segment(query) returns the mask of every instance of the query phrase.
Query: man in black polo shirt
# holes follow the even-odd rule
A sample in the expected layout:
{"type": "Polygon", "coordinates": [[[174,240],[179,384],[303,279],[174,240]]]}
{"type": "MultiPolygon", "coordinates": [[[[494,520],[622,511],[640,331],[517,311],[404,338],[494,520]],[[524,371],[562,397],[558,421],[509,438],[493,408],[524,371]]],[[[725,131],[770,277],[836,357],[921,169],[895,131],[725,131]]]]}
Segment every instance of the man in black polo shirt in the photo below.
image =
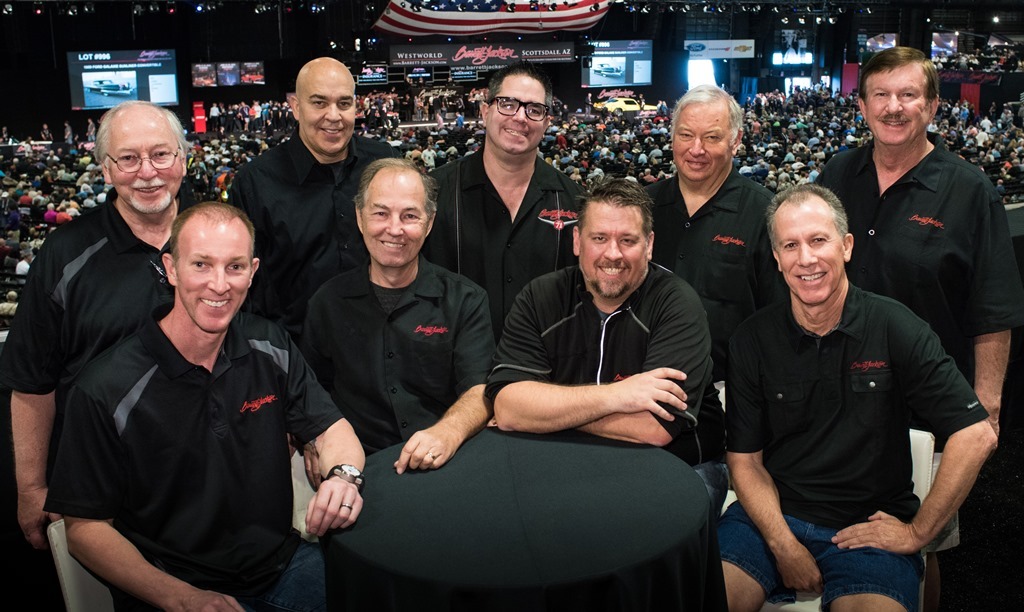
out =
{"type": "Polygon", "coordinates": [[[768,226],[778,266],[790,291],[790,301],[765,307],[739,326],[730,343],[727,404],[728,462],[738,499],[720,519],[718,532],[730,610],[756,610],[766,601],[792,600],[794,590],[823,593],[823,606],[842,601],[845,609],[916,610],[922,569],[919,551],[939,533],[967,495],[984,461],[996,446],[996,436],[977,397],[927,324],[898,302],[860,290],[848,281],[844,267],[855,245],[841,203],[830,191],[809,183],[777,195],[768,211],[768,226]],[[938,436],[948,437],[946,456],[928,496],[921,503],[913,494],[908,429],[911,418],[927,424],[938,436]]]}
{"type": "Polygon", "coordinates": [[[28,541],[36,548],[47,549],[45,529],[50,519],[43,511],[49,473],[61,433],[67,405],[66,395],[73,379],[89,360],[136,330],[156,305],[172,300],[173,290],[167,285],[159,254],[169,236],[176,213],[191,204],[189,191],[182,187],[188,147],[181,124],[174,114],[148,102],[123,102],[103,116],[94,149],[107,182],[114,186],[106,204],[49,234],[34,262],[0,361],[0,383],[13,390],[11,401],[13,442],[19,495],[19,522],[28,541]]]}
{"type": "MultiPolygon", "coordinates": [[[[723,387],[726,373],[728,341],[737,326],[759,308],[784,297],[784,287],[777,273],[765,227],[764,212],[771,199],[771,193],[757,183],[739,174],[733,167],[733,156],[742,139],[742,110],[731,95],[715,85],[701,85],[691,89],[677,102],[672,117],[672,150],[677,173],[674,179],[657,182],[646,188],[654,201],[654,226],[658,237],[653,252],[653,261],[673,271],[691,285],[700,297],[706,311],[712,340],[713,382],[723,387]]],[[[701,409],[707,419],[713,414],[723,420],[721,400],[715,395],[701,409]]],[[[728,475],[723,463],[718,471],[717,485],[723,496],[728,488],[728,475]]]]}
{"type": "Polygon", "coordinates": [[[486,293],[471,281],[428,262],[419,252],[436,215],[436,183],[431,177],[421,174],[414,163],[401,158],[374,161],[363,174],[355,200],[357,220],[370,256],[370,263],[329,280],[311,299],[301,347],[321,382],[351,421],[367,454],[406,440],[395,467],[401,473],[408,469],[436,469],[449,460],[465,440],[479,432],[491,417],[490,407],[483,401],[483,385],[494,348],[486,293]]]}
{"type": "MultiPolygon", "coordinates": [[[[874,137],[868,145],[835,156],[815,182],[833,190],[849,210],[850,230],[859,244],[848,265],[849,278],[859,287],[900,301],[929,323],[966,378],[971,381],[997,432],[1012,329],[1024,324],[1024,296],[1002,203],[989,179],[978,169],[944,148],[941,138],[926,131],[938,107],[939,81],[934,64],[919,50],[897,46],[874,55],[864,66],[859,79],[859,107],[874,137]]],[[[937,609],[939,565],[934,555],[929,557],[929,595],[926,609],[937,609]]],[[[955,524],[932,548],[940,551],[958,545],[959,533],[955,524]]],[[[941,449],[944,441],[939,435],[936,448],[941,449]]]]}
{"type": "Polygon", "coordinates": [[[142,602],[159,609],[236,609],[240,602],[253,609],[323,610],[326,596],[322,553],[318,544],[304,541],[292,527],[292,486],[289,435],[313,447],[323,465],[331,466],[308,505],[306,531],[317,536],[354,523],[362,507],[363,453],[351,426],[342,418],[283,329],[257,316],[238,313],[260,261],[253,258],[254,228],[239,208],[209,201],[191,208],[176,218],[163,262],[175,294],[172,306],[157,308],[139,330],[86,366],[69,393],[68,427],[58,453],[45,509],[64,514],[68,545],[80,562],[110,584],[117,609],[139,609],[142,602]]]}
{"type": "Polygon", "coordinates": [[[568,230],[576,221],[577,198],[583,190],[566,175],[547,165],[538,154],[539,145],[550,124],[550,111],[553,96],[550,79],[532,64],[520,62],[496,71],[489,83],[490,100],[482,106],[482,117],[486,132],[483,149],[454,163],[445,164],[432,173],[439,183],[439,205],[433,231],[424,248],[427,260],[467,277],[485,289],[489,297],[492,328],[496,339],[500,338],[504,320],[517,294],[534,278],[572,263],[572,240],[568,230]]]}
{"type": "MultiPolygon", "coordinates": [[[[531,282],[516,299],[505,326],[487,382],[486,396],[493,401],[496,424],[502,429],[540,433],[576,429],[604,437],[664,447],[692,465],[704,480],[712,498],[725,496],[708,478],[709,466],[713,476],[725,448],[722,418],[704,419],[702,397],[718,394],[711,383],[710,337],[703,308],[697,295],[685,281],[649,261],[654,240],[649,195],[636,183],[620,178],[596,185],[579,209],[579,224],[573,229],[574,249],[580,264],[547,274],[531,282]]],[[[722,499],[712,499],[712,508],[721,508],[722,499]]]]}
{"type": "Polygon", "coordinates": [[[333,58],[323,57],[308,62],[300,71],[296,80],[296,94],[288,99],[299,127],[286,142],[265,152],[241,169],[231,185],[230,202],[246,211],[257,229],[256,254],[262,261],[263,273],[255,280],[249,299],[249,310],[280,323],[298,340],[309,299],[325,281],[342,272],[364,266],[368,257],[356,226],[353,199],[362,170],[373,160],[398,155],[389,145],[353,134],[356,112],[354,79],[348,68],[333,58]]]}

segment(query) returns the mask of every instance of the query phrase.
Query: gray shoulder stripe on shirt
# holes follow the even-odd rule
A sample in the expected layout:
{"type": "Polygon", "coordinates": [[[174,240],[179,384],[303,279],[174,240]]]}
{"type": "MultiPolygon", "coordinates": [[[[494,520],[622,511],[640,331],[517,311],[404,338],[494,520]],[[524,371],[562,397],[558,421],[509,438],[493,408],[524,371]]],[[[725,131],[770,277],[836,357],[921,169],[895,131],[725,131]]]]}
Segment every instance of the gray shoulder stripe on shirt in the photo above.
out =
{"type": "Polygon", "coordinates": [[[131,412],[137,404],[146,386],[159,367],[155,363],[140,379],[131,389],[127,395],[118,403],[114,415],[115,426],[118,436],[122,434],[129,416],[131,412]]]}
{"type": "Polygon", "coordinates": [[[512,364],[499,364],[493,368],[491,372],[492,374],[501,369],[510,369],[535,374],[543,375],[550,374],[551,369],[542,370],[529,368],[512,364]]]}
{"type": "Polygon", "coordinates": [[[67,290],[67,286],[73,279],[84,267],[89,259],[109,241],[109,238],[103,237],[97,242],[89,247],[81,254],[63,267],[63,273],[52,294],[51,297],[63,310],[65,307],[67,290]]]}
{"type": "Polygon", "coordinates": [[[270,341],[250,339],[247,341],[252,349],[267,354],[277,366],[286,374],[289,370],[289,355],[287,350],[274,346],[270,341]]]}
{"type": "Polygon", "coordinates": [[[542,332],[541,335],[542,338],[560,326],[571,320],[577,316],[578,310],[582,307],[583,303],[581,302],[574,307],[572,314],[556,322],[542,332]]]}

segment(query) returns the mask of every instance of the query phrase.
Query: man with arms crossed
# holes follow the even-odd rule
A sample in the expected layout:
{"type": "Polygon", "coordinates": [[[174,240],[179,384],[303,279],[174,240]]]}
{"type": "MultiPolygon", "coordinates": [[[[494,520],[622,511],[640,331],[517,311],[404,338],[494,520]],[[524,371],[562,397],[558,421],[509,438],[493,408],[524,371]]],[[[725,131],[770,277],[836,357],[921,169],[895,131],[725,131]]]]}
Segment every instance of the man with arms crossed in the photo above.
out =
{"type": "Polygon", "coordinates": [[[57,458],[45,509],[64,514],[70,552],[111,586],[117,609],[158,609],[241,610],[239,602],[258,609],[321,610],[325,604],[323,558],[318,544],[304,541],[292,528],[291,452],[288,433],[316,448],[322,465],[333,466],[308,505],[305,526],[314,535],[353,524],[361,509],[363,451],[350,425],[342,418],[284,330],[269,321],[247,314],[236,317],[260,262],[253,258],[254,229],[240,209],[211,201],[191,208],[176,219],[163,261],[175,293],[173,306],[158,308],[138,331],[86,366],[69,393],[68,425],[57,458]]]}
{"type": "MultiPolygon", "coordinates": [[[[658,237],[653,253],[653,261],[673,271],[691,285],[700,297],[706,311],[712,340],[713,380],[719,387],[725,384],[728,341],[737,326],[759,308],[784,297],[785,293],[775,267],[765,226],[764,213],[771,199],[771,193],[757,183],[739,174],[733,167],[733,157],[742,137],[742,110],[729,93],[714,85],[701,85],[689,90],[676,104],[672,118],[672,150],[677,173],[675,180],[659,181],[646,188],[654,201],[654,224],[658,237]]],[[[702,408],[702,419],[725,421],[720,399],[715,395],[702,408]]],[[[721,507],[728,488],[728,473],[721,463],[716,495],[711,502],[721,507]]]]}
{"type": "MultiPolygon", "coordinates": [[[[859,107],[872,133],[872,143],[832,158],[816,182],[834,191],[845,205],[850,219],[850,230],[858,244],[847,268],[852,282],[861,288],[899,300],[928,322],[976,392],[997,432],[1012,329],[1024,324],[1024,295],[1009,233],[1005,210],[992,183],[980,170],[944,148],[941,137],[926,130],[938,107],[939,81],[934,64],[920,50],[898,46],[876,54],[862,68],[859,85],[859,107]]],[[[926,609],[936,610],[940,586],[938,558],[929,555],[926,609]]],[[[960,543],[956,519],[928,549],[945,550],[960,543]]],[[[937,435],[938,450],[945,441],[937,435]]]]}
{"type": "Polygon", "coordinates": [[[724,439],[721,422],[703,423],[701,395],[715,392],[711,379],[710,339],[702,303],[689,285],[673,274],[649,262],[654,239],[649,197],[637,183],[615,178],[594,187],[580,205],[579,222],[573,230],[574,248],[580,264],[538,277],[515,299],[487,381],[486,396],[493,401],[496,424],[503,430],[543,433],[574,429],[614,439],[665,447],[694,467],[707,484],[704,462],[722,456],[724,439]]]}
{"type": "Polygon", "coordinates": [[[241,169],[231,186],[230,202],[246,211],[257,229],[256,254],[262,261],[263,271],[254,283],[246,309],[282,324],[297,341],[301,331],[309,299],[324,282],[342,272],[365,266],[367,255],[356,226],[353,199],[360,176],[367,165],[374,160],[398,155],[389,145],[353,134],[356,112],[354,79],[348,68],[333,58],[323,57],[308,62],[297,74],[295,95],[288,100],[299,127],[286,142],[265,152],[241,169]]]}
{"type": "Polygon", "coordinates": [[[95,151],[107,183],[115,186],[105,206],[56,230],[47,238],[34,263],[0,360],[0,382],[11,389],[12,432],[18,488],[18,519],[27,540],[37,549],[47,549],[46,526],[52,517],[43,512],[49,473],[61,434],[68,390],[75,377],[88,361],[138,328],[156,305],[172,300],[173,290],[166,282],[159,251],[167,242],[175,215],[191,203],[189,190],[183,187],[188,147],[180,121],[172,112],[147,102],[129,101],[107,112],[101,121],[95,151]]]}
{"type": "Polygon", "coordinates": [[[547,164],[538,154],[539,145],[549,126],[553,94],[550,79],[531,63],[519,62],[498,70],[489,82],[490,100],[481,107],[485,133],[483,149],[454,163],[445,164],[432,173],[439,183],[439,209],[432,234],[423,251],[429,261],[465,276],[485,289],[489,297],[492,328],[496,339],[500,338],[504,321],[517,294],[534,278],[572,263],[572,242],[568,229],[577,221],[576,200],[583,190],[566,175],[547,164]]]}
{"type": "Polygon", "coordinates": [[[331,279],[311,299],[301,348],[321,382],[352,423],[368,455],[402,441],[406,443],[394,467],[401,473],[408,469],[437,469],[450,459],[465,440],[479,432],[492,416],[483,398],[483,385],[494,349],[486,293],[469,280],[430,263],[419,253],[436,214],[436,182],[419,171],[413,162],[399,158],[374,161],[363,174],[355,200],[357,221],[371,259],[368,265],[331,279]]]}
{"type": "Polygon", "coordinates": [[[790,301],[763,308],[739,327],[730,344],[727,405],[728,462],[738,499],[720,519],[718,532],[730,610],[757,610],[768,601],[792,600],[796,590],[823,593],[823,604],[835,610],[917,610],[922,567],[919,551],[938,534],[968,494],[984,461],[996,447],[996,436],[977,397],[927,324],[898,302],[860,290],[848,281],[844,267],[855,245],[841,203],[830,191],[809,183],[777,195],[769,209],[768,226],[778,266],[790,291],[790,301]],[[938,435],[949,438],[944,461],[925,500],[914,497],[908,431],[911,419],[927,424],[938,435]]]}

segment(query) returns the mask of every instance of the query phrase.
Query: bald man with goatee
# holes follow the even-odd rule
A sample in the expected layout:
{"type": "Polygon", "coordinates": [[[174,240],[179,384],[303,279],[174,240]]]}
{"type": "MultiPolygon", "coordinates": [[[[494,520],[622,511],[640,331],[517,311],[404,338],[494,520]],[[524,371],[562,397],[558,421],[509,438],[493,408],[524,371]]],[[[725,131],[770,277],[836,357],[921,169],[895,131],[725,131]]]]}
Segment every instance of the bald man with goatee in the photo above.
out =
{"type": "Polygon", "coordinates": [[[357,227],[353,200],[362,171],[374,160],[398,155],[388,144],[353,135],[355,122],[355,81],[347,66],[332,58],[322,57],[308,62],[298,73],[294,95],[288,97],[298,128],[287,141],[269,150],[241,169],[231,186],[230,203],[244,209],[256,227],[256,254],[261,260],[261,276],[255,280],[248,298],[248,309],[283,325],[295,340],[299,340],[309,298],[328,279],[344,271],[366,266],[367,252],[357,227]]]}

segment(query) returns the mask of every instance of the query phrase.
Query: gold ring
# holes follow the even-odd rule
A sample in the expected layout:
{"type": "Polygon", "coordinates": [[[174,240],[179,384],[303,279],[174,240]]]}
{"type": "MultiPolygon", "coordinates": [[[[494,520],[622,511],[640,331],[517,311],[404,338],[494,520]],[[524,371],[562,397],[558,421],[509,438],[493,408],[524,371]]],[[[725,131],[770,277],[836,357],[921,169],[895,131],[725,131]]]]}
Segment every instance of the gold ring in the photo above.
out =
{"type": "Polygon", "coordinates": [[[350,504],[343,503],[342,502],[341,507],[347,508],[351,510],[354,507],[350,504]]]}

